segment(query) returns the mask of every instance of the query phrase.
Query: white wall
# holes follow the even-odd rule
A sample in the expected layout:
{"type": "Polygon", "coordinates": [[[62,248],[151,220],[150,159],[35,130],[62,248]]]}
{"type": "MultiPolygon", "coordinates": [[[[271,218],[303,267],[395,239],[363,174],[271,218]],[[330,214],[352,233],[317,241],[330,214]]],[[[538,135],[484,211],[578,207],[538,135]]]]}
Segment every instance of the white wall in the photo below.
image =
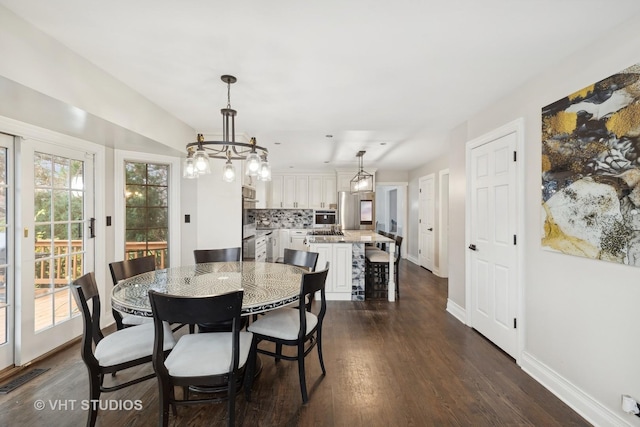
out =
{"type": "Polygon", "coordinates": [[[450,170],[450,263],[449,298],[464,308],[464,206],[464,146],[466,141],[476,138],[519,117],[525,119],[525,151],[520,157],[526,176],[524,192],[526,199],[525,217],[526,229],[518,232],[525,247],[524,321],[525,347],[521,365],[596,425],[640,425],[640,418],[623,413],[620,407],[621,394],[626,393],[640,400],[640,346],[637,339],[637,328],[640,323],[638,304],[640,300],[640,269],[633,267],[550,252],[541,248],[541,108],[550,103],[640,61],[640,29],[637,16],[606,38],[560,63],[551,65],[548,72],[534,79],[509,96],[462,124],[451,133],[450,170]]]}
{"type": "Polygon", "coordinates": [[[375,174],[375,179],[376,183],[395,182],[407,182],[409,177],[409,172],[405,171],[378,170],[377,170],[375,174]]]}
{"type": "MultiPolygon", "coordinates": [[[[233,183],[222,182],[222,168],[225,161],[211,161],[212,174],[197,178],[197,207],[195,221],[197,228],[196,249],[211,249],[229,247],[240,247],[242,243],[242,208],[240,175],[233,183]]],[[[236,165],[236,172],[239,172],[239,165],[236,165]]],[[[191,252],[191,262],[193,262],[193,252],[191,252]]],[[[185,243],[183,238],[183,244],[189,245],[190,241],[185,243]]]]}

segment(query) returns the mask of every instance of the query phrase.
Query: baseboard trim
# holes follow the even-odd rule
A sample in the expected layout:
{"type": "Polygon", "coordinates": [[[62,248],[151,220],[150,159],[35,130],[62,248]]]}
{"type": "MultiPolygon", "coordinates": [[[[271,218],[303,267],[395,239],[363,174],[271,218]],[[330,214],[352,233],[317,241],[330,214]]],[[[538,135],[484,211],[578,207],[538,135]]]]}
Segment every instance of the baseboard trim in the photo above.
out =
{"type": "Polygon", "coordinates": [[[562,401],[595,426],[631,426],[631,424],[593,398],[569,381],[530,354],[524,351],[520,360],[521,368],[529,375],[545,387],[562,401]]]}
{"type": "Polygon", "coordinates": [[[419,259],[411,255],[407,255],[406,258],[406,259],[419,266],[419,259]]]}
{"type": "Polygon", "coordinates": [[[466,310],[455,302],[448,298],[447,301],[446,311],[455,317],[461,322],[466,325],[466,310]]]}

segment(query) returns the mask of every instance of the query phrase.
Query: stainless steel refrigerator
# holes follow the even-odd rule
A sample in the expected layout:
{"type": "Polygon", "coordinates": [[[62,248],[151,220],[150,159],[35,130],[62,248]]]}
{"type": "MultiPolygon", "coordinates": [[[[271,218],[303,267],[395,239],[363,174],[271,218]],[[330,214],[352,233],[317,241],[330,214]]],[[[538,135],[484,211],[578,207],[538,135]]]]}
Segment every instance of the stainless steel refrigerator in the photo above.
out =
{"type": "Polygon", "coordinates": [[[376,225],[375,214],[375,192],[366,192],[353,194],[349,192],[338,192],[338,224],[342,230],[374,230],[376,225]]]}

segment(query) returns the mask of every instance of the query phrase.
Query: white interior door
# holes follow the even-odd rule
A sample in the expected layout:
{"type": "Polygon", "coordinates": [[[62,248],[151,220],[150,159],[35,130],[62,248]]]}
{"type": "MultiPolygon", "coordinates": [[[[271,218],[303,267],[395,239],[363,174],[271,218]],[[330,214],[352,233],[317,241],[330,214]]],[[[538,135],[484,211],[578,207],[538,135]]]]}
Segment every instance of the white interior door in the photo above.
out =
{"type": "Polygon", "coordinates": [[[16,364],[22,365],[78,336],[82,331],[81,319],[70,289],[72,282],[83,274],[94,269],[94,245],[92,235],[94,211],[94,189],[93,154],[32,140],[23,140],[20,145],[22,230],[20,238],[21,253],[19,297],[20,303],[20,322],[15,334],[19,337],[19,350],[16,354],[16,364]]]}
{"type": "Polygon", "coordinates": [[[0,133],[0,370],[12,366],[14,362],[14,350],[15,346],[14,335],[15,314],[14,291],[14,247],[13,242],[14,218],[13,214],[15,198],[13,172],[13,136],[0,133]]]}
{"type": "Polygon", "coordinates": [[[517,333],[516,329],[518,280],[517,269],[516,226],[516,164],[514,155],[517,144],[517,134],[512,132],[482,143],[471,149],[469,181],[470,200],[469,211],[470,218],[469,231],[469,264],[470,268],[467,272],[470,283],[469,307],[471,326],[477,330],[510,355],[516,358],[517,348],[517,333]]]}
{"type": "Polygon", "coordinates": [[[419,249],[419,259],[420,265],[433,272],[434,266],[434,253],[435,249],[434,232],[434,214],[435,208],[434,199],[435,177],[433,173],[419,179],[419,232],[420,236],[419,249]]]}

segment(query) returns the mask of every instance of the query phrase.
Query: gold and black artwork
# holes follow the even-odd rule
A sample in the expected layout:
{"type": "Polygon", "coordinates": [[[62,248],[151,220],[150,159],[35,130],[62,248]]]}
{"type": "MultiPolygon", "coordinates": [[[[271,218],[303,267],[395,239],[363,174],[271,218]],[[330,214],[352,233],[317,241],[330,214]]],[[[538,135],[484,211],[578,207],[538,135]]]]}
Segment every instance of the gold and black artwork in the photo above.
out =
{"type": "Polygon", "coordinates": [[[640,63],[628,68],[542,108],[542,167],[543,247],[562,253],[631,265],[640,267],[640,63]]]}

